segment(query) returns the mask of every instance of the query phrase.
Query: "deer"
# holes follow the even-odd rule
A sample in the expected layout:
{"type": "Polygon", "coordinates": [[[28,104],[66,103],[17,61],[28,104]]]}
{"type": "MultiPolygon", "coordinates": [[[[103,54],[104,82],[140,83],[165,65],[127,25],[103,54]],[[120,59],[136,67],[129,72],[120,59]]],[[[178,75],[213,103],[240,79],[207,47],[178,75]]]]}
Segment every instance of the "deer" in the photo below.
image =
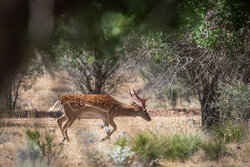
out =
{"type": "Polygon", "coordinates": [[[147,121],[151,121],[151,118],[148,113],[146,107],[146,102],[148,98],[144,99],[139,96],[140,89],[137,91],[134,90],[129,92],[129,93],[133,100],[131,104],[132,105],[128,105],[120,102],[111,96],[106,94],[72,94],[59,98],[50,109],[50,113],[54,109],[57,104],[64,115],[57,119],[57,123],[61,132],[63,137],[61,140],[62,143],[65,139],[69,142],[70,141],[67,132],[69,128],[74,122],[77,119],[102,119],[104,127],[108,127],[109,125],[112,127],[112,131],[106,131],[107,135],[100,141],[104,141],[111,138],[109,137],[118,129],[114,121],[114,118],[123,116],[136,117],[138,116],[142,118],[147,121]],[[134,101],[135,99],[139,104],[134,101]],[[66,121],[63,127],[62,125],[66,121]]]}

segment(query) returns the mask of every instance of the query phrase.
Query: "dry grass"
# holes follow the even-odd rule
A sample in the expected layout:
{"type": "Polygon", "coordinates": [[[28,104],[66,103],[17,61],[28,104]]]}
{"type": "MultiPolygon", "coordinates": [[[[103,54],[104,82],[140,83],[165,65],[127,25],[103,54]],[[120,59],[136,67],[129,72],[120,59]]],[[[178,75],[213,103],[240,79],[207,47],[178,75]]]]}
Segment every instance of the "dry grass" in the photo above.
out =
{"type": "MultiPolygon", "coordinates": [[[[76,121],[69,130],[69,135],[71,142],[65,142],[64,149],[60,156],[59,164],[63,163],[63,166],[95,166],[95,163],[91,163],[89,160],[91,155],[87,154],[88,149],[101,147],[102,148],[108,147],[114,143],[116,136],[124,130],[126,131],[126,135],[134,137],[138,132],[148,130],[155,131],[159,131],[163,134],[169,135],[177,133],[181,133],[185,134],[190,133],[199,133],[204,136],[199,128],[200,124],[199,116],[195,117],[153,117],[152,122],[147,122],[139,118],[115,118],[118,128],[117,132],[113,134],[110,141],[106,141],[100,144],[99,140],[105,135],[105,131],[100,128],[101,120],[84,120],[76,121]],[[94,142],[88,143],[88,138],[92,138],[94,138],[94,142]]],[[[184,162],[178,162],[167,160],[159,160],[159,163],[163,166],[206,166],[210,165],[219,166],[227,165],[244,166],[248,166],[250,162],[249,162],[248,158],[250,155],[250,143],[249,137],[244,143],[238,144],[231,144],[230,147],[236,151],[238,158],[234,160],[233,158],[223,158],[217,163],[208,161],[204,161],[202,153],[199,152],[183,163],[184,162]]],[[[0,152],[0,166],[13,166],[15,161],[15,153],[16,149],[24,146],[25,144],[24,127],[17,126],[13,127],[4,126],[0,128],[1,137],[0,152]]],[[[2,119],[1,122],[29,123],[33,129],[36,129],[42,133],[48,131],[53,135],[56,142],[60,142],[61,134],[58,127],[57,127],[55,119],[2,119]],[[52,132],[54,127],[56,131],[52,132]]]]}
{"type": "MultiPolygon", "coordinates": [[[[32,88],[21,95],[17,105],[18,109],[25,110],[29,110],[48,111],[49,109],[58,98],[62,96],[74,93],[80,93],[75,87],[68,76],[69,74],[65,71],[58,71],[60,72],[55,71],[53,76],[47,72],[41,77],[39,77],[36,83],[32,88]]],[[[144,81],[142,77],[138,74],[132,74],[127,71],[123,71],[122,74],[125,79],[124,83],[119,87],[119,91],[113,92],[112,95],[118,100],[128,104],[132,101],[131,100],[128,92],[130,88],[137,89],[144,87],[144,81]]],[[[150,95],[150,99],[148,103],[148,108],[155,109],[160,107],[163,108],[172,108],[167,102],[160,101],[154,98],[150,95]],[[162,105],[158,104],[162,103],[162,105]]],[[[197,100],[193,99],[190,103],[178,100],[176,108],[199,108],[199,104],[197,100]]],[[[143,96],[148,96],[147,93],[149,94],[152,92],[147,92],[147,89],[141,92],[143,96]]]]}

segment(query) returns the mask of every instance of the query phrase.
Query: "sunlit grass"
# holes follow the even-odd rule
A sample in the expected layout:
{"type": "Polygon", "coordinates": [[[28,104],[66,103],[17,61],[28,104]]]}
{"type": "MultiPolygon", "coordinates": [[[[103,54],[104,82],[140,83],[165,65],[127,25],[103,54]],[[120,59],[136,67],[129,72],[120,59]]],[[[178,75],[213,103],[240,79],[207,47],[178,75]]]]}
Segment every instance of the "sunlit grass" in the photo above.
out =
{"type": "Polygon", "coordinates": [[[223,124],[215,125],[212,127],[212,131],[216,136],[217,137],[221,139],[226,143],[235,142],[239,142],[243,140],[247,133],[247,128],[240,122],[241,123],[234,122],[230,120],[228,120],[223,124]]]}
{"type": "MultiPolygon", "coordinates": [[[[70,142],[64,142],[64,150],[55,161],[56,165],[63,161],[65,164],[62,166],[119,166],[116,164],[128,165],[134,162],[148,165],[151,161],[163,160],[168,163],[190,163],[190,159],[196,163],[203,163],[208,164],[212,162],[217,163],[229,161],[233,164],[241,164],[248,161],[249,149],[249,138],[245,137],[236,144],[234,140],[228,144],[223,141],[223,137],[219,137],[213,133],[201,130],[199,120],[195,117],[173,117],[169,118],[157,117],[153,117],[153,120],[149,123],[139,118],[133,119],[122,118],[116,120],[118,129],[111,137],[111,141],[99,142],[107,133],[97,125],[102,122],[88,121],[77,121],[68,131],[70,142]],[[69,159],[74,156],[74,161],[69,159]]],[[[21,142],[25,147],[25,128],[21,127],[9,128],[1,129],[1,139],[7,139],[0,145],[6,149],[1,151],[7,156],[16,157],[10,154],[10,149],[13,154],[19,147],[21,142]],[[5,152],[9,149],[9,153],[5,152]]],[[[62,137],[59,129],[56,125],[56,121],[45,119],[39,119],[39,124],[47,126],[38,128],[34,127],[30,129],[39,131],[41,135],[40,139],[44,139],[46,130],[49,131],[51,127],[55,127],[55,131],[50,132],[53,136],[53,140],[57,145],[62,137]]],[[[30,120],[26,119],[21,121],[36,126],[37,119],[30,120]]],[[[9,165],[13,160],[7,159],[9,165]]],[[[42,165],[47,165],[45,161],[42,165]]]]}
{"type": "Polygon", "coordinates": [[[201,144],[201,140],[199,136],[197,135],[190,135],[176,134],[172,136],[168,136],[150,132],[142,132],[137,135],[133,140],[133,149],[136,153],[139,159],[149,161],[153,159],[160,158],[172,159],[173,160],[178,159],[182,160],[186,159],[196,151],[197,151],[199,147],[201,144]]]}

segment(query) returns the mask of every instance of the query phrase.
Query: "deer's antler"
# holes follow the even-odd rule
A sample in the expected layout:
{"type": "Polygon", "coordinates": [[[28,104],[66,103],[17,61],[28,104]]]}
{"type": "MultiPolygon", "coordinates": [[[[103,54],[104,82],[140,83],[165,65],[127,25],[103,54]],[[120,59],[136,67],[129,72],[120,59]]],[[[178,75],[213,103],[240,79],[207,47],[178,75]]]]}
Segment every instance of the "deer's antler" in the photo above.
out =
{"type": "Polygon", "coordinates": [[[145,104],[149,97],[145,99],[143,99],[140,97],[139,97],[138,93],[139,95],[140,90],[139,88],[137,92],[133,89],[132,88],[133,92],[130,90],[130,93],[131,97],[141,103],[144,108],[146,107],[146,104],[145,104]]]}

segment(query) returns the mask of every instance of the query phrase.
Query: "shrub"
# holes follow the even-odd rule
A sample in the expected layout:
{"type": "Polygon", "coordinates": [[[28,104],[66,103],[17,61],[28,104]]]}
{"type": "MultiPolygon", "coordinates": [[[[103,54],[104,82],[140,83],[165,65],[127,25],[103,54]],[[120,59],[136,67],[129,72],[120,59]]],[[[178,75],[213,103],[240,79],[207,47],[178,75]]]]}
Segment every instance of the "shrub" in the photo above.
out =
{"type": "Polygon", "coordinates": [[[221,96],[217,98],[217,99],[213,105],[220,112],[221,120],[222,121],[230,119],[244,119],[246,120],[250,118],[250,84],[243,84],[242,82],[237,81],[233,82],[229,85],[224,83],[218,92],[221,96]]]}
{"type": "Polygon", "coordinates": [[[116,139],[114,143],[114,144],[119,146],[123,148],[128,145],[128,139],[124,136],[121,137],[116,139]]]}
{"type": "Polygon", "coordinates": [[[130,157],[134,155],[134,152],[130,149],[132,148],[128,145],[128,141],[126,137],[124,136],[117,138],[114,143],[100,142],[99,143],[101,135],[96,131],[84,130],[80,130],[77,134],[77,138],[79,141],[81,153],[83,153],[87,158],[87,160],[89,164],[89,166],[126,166],[130,157]],[[91,143],[89,139],[93,139],[91,143]],[[98,144],[95,144],[97,140],[98,144]]]}
{"type": "Polygon", "coordinates": [[[215,161],[217,161],[221,158],[226,156],[230,156],[234,158],[235,158],[235,156],[232,151],[227,148],[223,140],[215,140],[211,141],[205,142],[201,144],[201,149],[204,151],[206,158],[207,159],[215,161]]]}
{"type": "Polygon", "coordinates": [[[122,147],[118,145],[114,146],[116,147],[106,149],[105,152],[104,152],[107,158],[107,160],[111,162],[117,166],[125,166],[127,163],[129,158],[135,154],[133,153],[135,152],[131,151],[131,147],[130,146],[126,146],[122,147]]]}
{"type": "Polygon", "coordinates": [[[197,136],[187,136],[175,134],[175,135],[168,139],[167,147],[163,155],[165,158],[172,159],[180,159],[182,160],[193,154],[193,153],[197,151],[201,143],[201,139],[197,136]]]}
{"type": "Polygon", "coordinates": [[[133,143],[134,143],[133,149],[132,150],[136,152],[137,155],[140,160],[147,160],[149,161],[158,157],[161,155],[161,149],[159,149],[159,143],[158,139],[154,139],[151,134],[145,133],[139,133],[135,138],[133,143]]]}
{"type": "Polygon", "coordinates": [[[104,158],[104,154],[103,152],[105,148],[94,147],[93,145],[91,146],[84,145],[87,146],[83,149],[82,149],[81,153],[83,153],[83,155],[87,157],[86,161],[87,160],[89,164],[89,166],[103,166],[101,167],[107,166],[107,161],[105,157],[104,158]]]}
{"type": "Polygon", "coordinates": [[[103,152],[106,147],[103,146],[104,143],[100,143],[99,141],[101,140],[102,135],[97,131],[83,128],[83,129],[78,130],[78,131],[76,134],[76,138],[78,142],[80,153],[84,156],[88,158],[86,159],[89,164],[89,166],[106,166],[106,159],[103,152]],[[99,144],[96,144],[97,143],[99,144]]]}
{"type": "Polygon", "coordinates": [[[246,129],[242,123],[234,123],[233,121],[229,120],[224,123],[225,124],[220,125],[216,125],[212,126],[212,130],[218,138],[220,138],[226,143],[234,142],[238,142],[242,140],[246,134],[246,129]]]}
{"type": "Polygon", "coordinates": [[[51,160],[56,158],[57,155],[62,151],[63,145],[58,146],[58,145],[52,143],[53,139],[52,136],[48,133],[45,134],[44,139],[40,138],[40,133],[37,131],[26,130],[26,139],[27,137],[26,147],[17,149],[16,156],[17,158],[18,166],[50,166],[52,161],[51,160]]]}
{"type": "Polygon", "coordinates": [[[195,135],[186,136],[182,135],[175,134],[174,136],[170,137],[163,136],[155,133],[149,133],[145,132],[143,133],[139,133],[134,140],[134,145],[133,149],[136,153],[139,159],[149,161],[153,159],[155,159],[159,157],[170,159],[179,159],[183,160],[197,151],[201,143],[201,140],[199,136],[195,135]]]}
{"type": "Polygon", "coordinates": [[[78,143],[82,145],[83,143],[85,147],[87,145],[88,145],[92,143],[98,142],[100,141],[102,136],[101,135],[98,131],[95,131],[87,129],[81,129],[80,131],[79,129],[76,135],[78,142],[78,143]]]}
{"type": "Polygon", "coordinates": [[[1,131],[0,134],[0,144],[6,143],[9,139],[10,135],[9,137],[9,134],[3,131],[1,131]]]}

